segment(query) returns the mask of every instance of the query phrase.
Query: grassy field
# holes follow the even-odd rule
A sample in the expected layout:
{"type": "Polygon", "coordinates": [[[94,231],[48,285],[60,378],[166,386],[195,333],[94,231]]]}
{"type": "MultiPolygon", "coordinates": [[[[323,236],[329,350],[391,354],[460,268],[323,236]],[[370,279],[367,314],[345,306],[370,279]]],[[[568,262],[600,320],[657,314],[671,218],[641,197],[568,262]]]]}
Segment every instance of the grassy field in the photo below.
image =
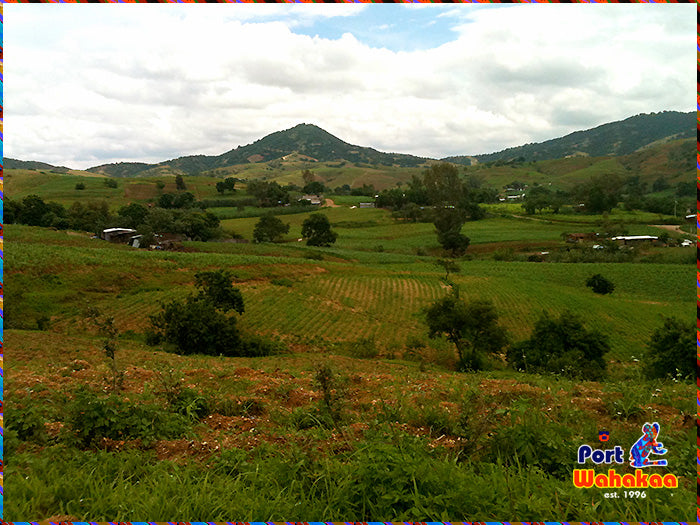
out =
{"type": "MultiPolygon", "coordinates": [[[[323,208],[339,238],[331,248],[314,248],[297,241],[309,212],[279,216],[291,229],[282,243],[185,242],[183,252],[145,251],[89,238],[87,234],[16,225],[5,225],[5,347],[4,518],[10,521],[168,521],[332,521],[485,521],[504,520],[637,521],[683,519],[691,522],[695,511],[695,389],[691,382],[645,379],[640,371],[649,337],[667,315],[690,321],[695,307],[695,248],[642,248],[627,260],[590,252],[592,263],[528,262],[528,256],[544,251],[566,258],[562,233],[600,228],[604,221],[624,222],[630,233],[660,233],[658,215],[612,212],[609,217],[551,214],[524,217],[518,205],[493,205],[486,219],[465,224],[463,232],[472,239],[467,256],[459,260],[460,272],[450,276],[465,297],[492,300],[512,342],[526,340],[541,312],[572,311],[589,327],[609,335],[608,376],[600,382],[515,372],[500,358],[482,373],[456,373],[454,345],[428,336],[422,309],[450,291],[435,260],[441,255],[432,224],[395,221],[385,209],[351,209],[361,197],[336,198],[341,207],[323,208]],[[281,343],[285,350],[266,357],[179,356],[166,346],[146,346],[144,334],[163,301],[181,300],[194,290],[194,273],[222,268],[230,270],[246,304],[237,326],[281,343]],[[606,448],[619,445],[628,451],[647,421],[659,421],[669,466],[657,470],[678,476],[678,489],[647,489],[644,498],[604,498],[605,489],[575,489],[571,483],[577,447],[585,443],[598,448],[598,430],[611,432],[606,448]],[[114,367],[104,355],[102,339],[85,317],[90,306],[113,318],[119,333],[114,367]],[[616,284],[612,295],[597,295],[584,285],[587,278],[599,272],[616,284]]],[[[157,179],[121,180],[116,190],[105,187],[101,179],[69,175],[35,179],[29,174],[8,178],[5,190],[15,198],[33,193],[69,204],[77,180],[87,184],[80,197],[105,195],[113,206],[150,197],[157,179]]],[[[188,188],[200,198],[216,198],[215,177],[184,177],[188,188]]],[[[223,230],[250,239],[258,217],[223,219],[223,230]]],[[[588,169],[585,161],[569,171],[588,169]]],[[[237,208],[219,208],[221,216],[237,208]]],[[[634,470],[623,464],[620,474],[634,470]]]]}

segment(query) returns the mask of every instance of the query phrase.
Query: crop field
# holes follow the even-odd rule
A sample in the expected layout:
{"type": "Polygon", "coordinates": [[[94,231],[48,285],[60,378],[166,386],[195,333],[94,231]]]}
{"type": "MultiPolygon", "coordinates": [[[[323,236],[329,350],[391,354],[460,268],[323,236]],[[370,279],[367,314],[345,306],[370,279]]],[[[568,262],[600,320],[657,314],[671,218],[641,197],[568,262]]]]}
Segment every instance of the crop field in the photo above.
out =
{"type": "MultiPolygon", "coordinates": [[[[540,314],[570,312],[608,338],[607,375],[599,381],[517,372],[498,354],[483,372],[458,373],[455,346],[444,338],[429,338],[424,308],[450,293],[433,224],[396,221],[387,210],[350,208],[366,197],[332,197],[338,206],[278,216],[291,227],[281,243],[183,242],[184,251],[146,251],[90,238],[90,234],[5,224],[5,400],[4,469],[5,519],[38,521],[231,520],[469,520],[536,519],[581,521],[693,519],[695,508],[695,389],[691,381],[647,378],[641,373],[648,341],[666,316],[692,322],[696,305],[694,248],[641,248],[636,256],[620,260],[589,248],[591,262],[557,262],[537,257],[541,250],[566,257],[562,233],[600,228],[603,221],[623,222],[630,233],[661,233],[659,215],[613,211],[608,217],[554,214],[524,215],[519,204],[488,205],[489,217],[463,226],[472,243],[449,278],[464,299],[491,300],[512,344],[528,339],[540,314]],[[271,355],[248,357],[175,353],[172,345],[146,345],[150,319],[168,301],[182,301],[195,291],[195,273],[228,269],[246,307],[235,326],[276,345],[271,355]],[[575,489],[571,483],[578,443],[597,445],[601,428],[610,431],[609,446],[631,447],[648,420],[661,422],[669,466],[659,471],[677,475],[676,490],[648,489],[644,499],[605,499],[601,489],[575,489]],[[339,238],[331,247],[317,248],[298,241],[304,219],[317,210],[328,217],[339,238]],[[88,307],[96,307],[116,328],[114,361],[107,358],[105,336],[89,320],[88,307]],[[601,274],[615,284],[614,294],[600,296],[584,285],[593,274],[601,274]]],[[[49,200],[69,199],[77,179],[72,175],[35,179],[28,173],[25,182],[9,177],[13,197],[36,193],[49,200]]],[[[116,191],[110,205],[149,198],[157,178],[121,179],[117,190],[105,188],[100,178],[86,179],[81,199],[116,191]]],[[[214,208],[225,231],[251,239],[258,216],[264,209],[214,208]]],[[[186,186],[199,198],[236,200],[241,194],[221,196],[215,192],[216,177],[185,177],[186,186]]],[[[504,180],[518,178],[511,167],[499,167],[504,180]]],[[[634,471],[627,465],[619,465],[621,474],[634,471]]]]}

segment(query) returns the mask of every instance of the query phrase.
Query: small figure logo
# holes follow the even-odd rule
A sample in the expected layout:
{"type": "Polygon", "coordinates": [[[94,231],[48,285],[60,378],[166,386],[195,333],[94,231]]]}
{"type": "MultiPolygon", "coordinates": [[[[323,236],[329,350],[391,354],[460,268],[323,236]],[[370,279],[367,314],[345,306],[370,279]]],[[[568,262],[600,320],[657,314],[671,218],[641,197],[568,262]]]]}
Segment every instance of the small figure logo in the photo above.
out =
{"type": "Polygon", "coordinates": [[[609,431],[599,431],[599,441],[602,442],[607,442],[609,439],[609,431]]]}
{"type": "Polygon", "coordinates": [[[643,434],[637,442],[632,447],[630,453],[630,465],[635,468],[640,468],[652,466],[667,466],[667,460],[650,460],[649,457],[652,453],[661,455],[666,454],[667,449],[663,448],[663,444],[656,441],[660,431],[660,426],[657,422],[651,423],[648,422],[643,425],[642,430],[643,434]]]}

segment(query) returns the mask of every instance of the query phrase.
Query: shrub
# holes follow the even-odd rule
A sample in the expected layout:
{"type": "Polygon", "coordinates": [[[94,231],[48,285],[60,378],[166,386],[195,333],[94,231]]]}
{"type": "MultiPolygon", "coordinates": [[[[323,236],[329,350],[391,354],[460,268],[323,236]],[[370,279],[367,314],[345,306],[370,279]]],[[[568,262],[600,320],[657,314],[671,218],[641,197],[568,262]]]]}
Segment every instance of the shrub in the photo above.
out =
{"type": "Polygon", "coordinates": [[[612,293],[615,287],[613,283],[604,277],[600,274],[595,274],[587,279],[586,286],[592,289],[595,293],[600,294],[608,294],[612,293]]]}
{"type": "Polygon", "coordinates": [[[361,358],[373,358],[378,357],[379,351],[373,338],[364,338],[348,343],[348,349],[349,353],[352,357],[361,358]]]}
{"type": "Polygon", "coordinates": [[[79,183],[76,183],[75,188],[77,190],[84,190],[85,188],[85,184],[81,182],[77,182],[79,183]]]}
{"type": "Polygon", "coordinates": [[[558,319],[553,319],[545,312],[536,323],[531,339],[513,345],[507,352],[507,360],[514,368],[529,372],[549,372],[575,378],[597,380],[604,375],[606,365],[603,355],[610,350],[607,336],[597,331],[585,329],[581,321],[568,311],[561,314],[558,319]]]}
{"type": "Polygon", "coordinates": [[[545,472],[560,478],[571,476],[572,460],[569,443],[572,437],[572,430],[564,425],[552,422],[538,410],[534,410],[527,403],[519,402],[511,412],[511,421],[509,425],[500,426],[489,443],[489,456],[492,461],[502,460],[508,465],[513,466],[517,464],[524,466],[536,465],[545,472]]]}
{"type": "Polygon", "coordinates": [[[83,388],[77,391],[72,401],[67,404],[66,410],[64,439],[70,443],[83,448],[96,447],[103,438],[115,439],[141,439],[148,443],[156,439],[179,437],[190,428],[186,417],[163,410],[161,406],[151,404],[129,403],[117,395],[104,396],[83,388]]]}
{"type": "Polygon", "coordinates": [[[172,401],[172,407],[175,413],[183,415],[191,420],[196,421],[200,420],[211,413],[209,400],[191,388],[181,389],[172,401]]]}
{"type": "Polygon", "coordinates": [[[696,373],[696,330],[693,322],[684,322],[674,318],[664,318],[663,325],[655,330],[647,344],[647,349],[643,359],[643,371],[648,378],[659,378],[668,377],[680,379],[692,379],[696,373]]]}
{"type": "Polygon", "coordinates": [[[46,441],[47,436],[44,424],[45,420],[37,406],[33,404],[22,408],[11,408],[6,415],[6,429],[13,431],[18,440],[25,441],[30,441],[41,444],[46,441]]]}

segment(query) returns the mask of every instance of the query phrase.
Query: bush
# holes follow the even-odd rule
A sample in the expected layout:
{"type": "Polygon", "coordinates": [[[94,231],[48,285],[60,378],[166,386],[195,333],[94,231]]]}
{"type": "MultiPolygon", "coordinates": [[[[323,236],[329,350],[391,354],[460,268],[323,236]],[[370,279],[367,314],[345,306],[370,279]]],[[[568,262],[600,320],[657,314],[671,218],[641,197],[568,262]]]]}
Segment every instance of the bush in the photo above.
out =
{"type": "Polygon", "coordinates": [[[84,190],[85,188],[85,184],[81,182],[77,182],[79,183],[76,183],[75,188],[77,190],[84,190]]]}
{"type": "Polygon", "coordinates": [[[19,441],[30,441],[41,444],[46,441],[47,436],[44,424],[45,420],[37,405],[32,404],[23,408],[11,408],[6,415],[6,429],[12,431],[19,441]]]}
{"type": "Polygon", "coordinates": [[[351,356],[357,358],[374,358],[379,355],[379,351],[373,338],[364,338],[348,343],[348,351],[351,356]]]}
{"type": "Polygon", "coordinates": [[[613,283],[604,277],[600,274],[595,274],[587,279],[586,286],[592,289],[595,293],[600,294],[608,294],[612,293],[615,287],[613,283]]]}
{"type": "Polygon", "coordinates": [[[83,388],[77,391],[73,399],[66,407],[65,428],[64,439],[70,443],[83,448],[97,446],[103,438],[119,440],[139,438],[147,442],[157,439],[178,437],[185,433],[190,427],[186,417],[166,411],[160,406],[152,404],[129,403],[117,395],[103,396],[83,388]]]}
{"type": "Polygon", "coordinates": [[[677,379],[692,379],[696,373],[696,330],[693,322],[684,322],[674,318],[664,318],[663,325],[654,331],[647,345],[647,350],[643,359],[643,371],[648,378],[660,378],[669,377],[677,379]]]}
{"type": "Polygon", "coordinates": [[[600,332],[586,329],[578,318],[569,312],[563,312],[558,319],[553,319],[545,312],[536,323],[531,339],[513,345],[507,352],[507,360],[514,368],[528,372],[549,372],[575,378],[594,380],[602,378],[606,365],[603,355],[610,350],[607,337],[600,332]]]}

